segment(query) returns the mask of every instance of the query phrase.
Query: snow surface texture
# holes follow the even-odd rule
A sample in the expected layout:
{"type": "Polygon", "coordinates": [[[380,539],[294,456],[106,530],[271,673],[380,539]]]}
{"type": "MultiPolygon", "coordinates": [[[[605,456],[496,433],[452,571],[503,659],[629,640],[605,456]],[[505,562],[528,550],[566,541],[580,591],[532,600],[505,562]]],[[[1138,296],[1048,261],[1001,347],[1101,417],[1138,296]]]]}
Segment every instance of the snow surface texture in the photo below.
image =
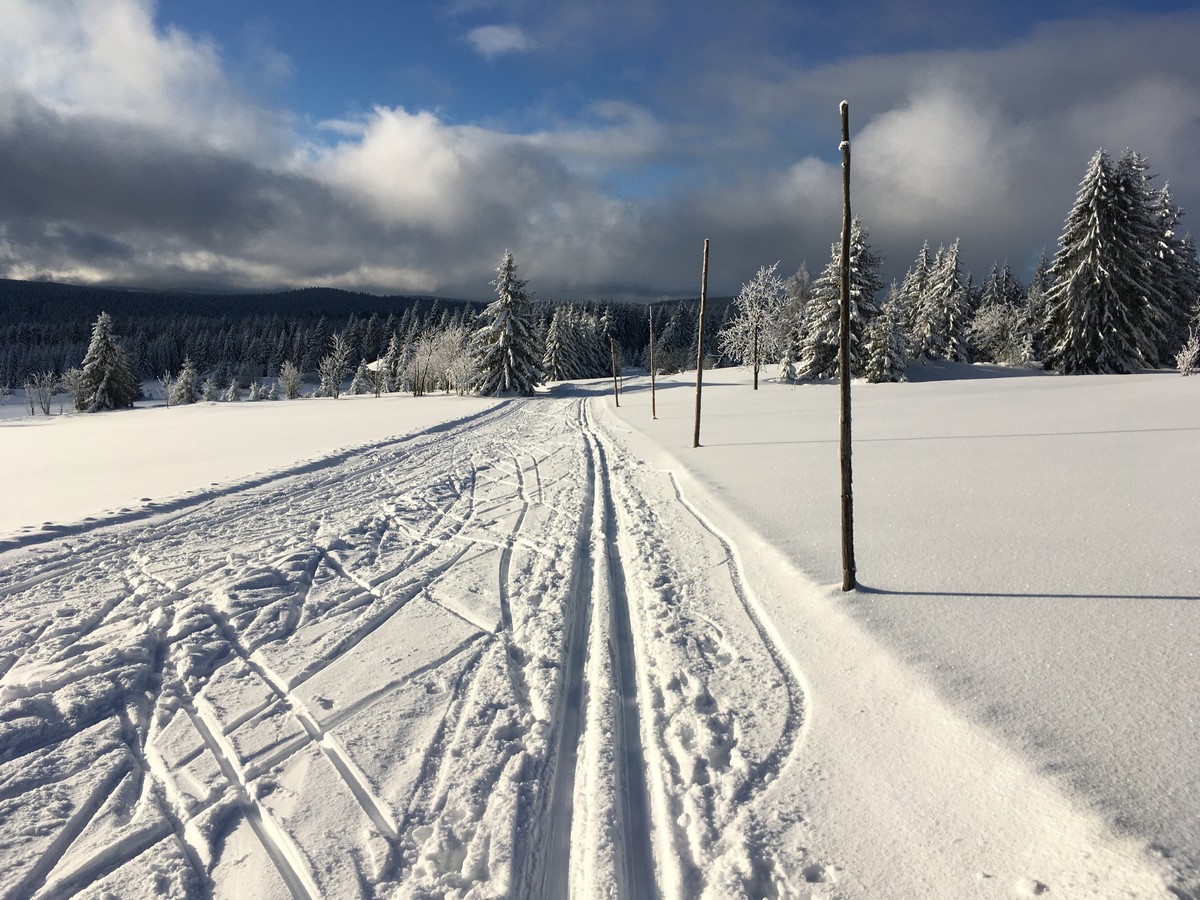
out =
{"type": "MultiPolygon", "coordinates": [[[[752,396],[743,373],[716,372],[706,381],[703,449],[690,450],[692,399],[683,379],[667,382],[650,423],[648,393],[635,384],[616,411],[597,387],[565,384],[534,400],[445,407],[452,422],[218,488],[181,465],[157,484],[170,503],[116,511],[72,532],[13,523],[0,562],[0,896],[249,896],[834,897],[1187,896],[1197,889],[1196,602],[1194,547],[1177,523],[1195,506],[1196,398],[1181,378],[1045,378],[871,386],[857,392],[861,578],[873,588],[848,597],[828,586],[836,570],[836,388],[768,385],[752,396]],[[1101,486],[1075,499],[1076,483],[1101,486]]],[[[229,432],[246,405],[91,416],[59,426],[102,434],[117,423],[185,413],[196,428],[229,432]]],[[[374,399],[298,405],[377,417],[374,399]]],[[[92,455],[91,474],[126,470],[123,458],[92,455]]],[[[414,404],[395,404],[394,434],[429,425],[404,418],[414,404]]],[[[101,513],[78,498],[67,523],[101,513]]]]}

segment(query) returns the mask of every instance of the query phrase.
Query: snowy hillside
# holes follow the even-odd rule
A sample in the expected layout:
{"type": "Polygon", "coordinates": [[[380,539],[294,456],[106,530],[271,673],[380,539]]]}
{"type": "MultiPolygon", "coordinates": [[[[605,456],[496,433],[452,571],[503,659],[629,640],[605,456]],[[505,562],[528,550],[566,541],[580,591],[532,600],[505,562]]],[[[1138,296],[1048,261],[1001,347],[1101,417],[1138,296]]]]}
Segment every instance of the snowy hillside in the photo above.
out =
{"type": "Polygon", "coordinates": [[[1169,375],[979,378],[1009,371],[949,364],[919,371],[938,380],[855,388],[859,593],[837,591],[836,387],[766,383],[753,393],[742,370],[707,373],[701,449],[691,449],[692,374],[661,382],[653,422],[645,379],[631,379],[617,410],[603,383],[565,383],[529,400],[375,397],[158,409],[0,423],[8,485],[0,521],[0,895],[13,896],[600,897],[1188,897],[1200,893],[1199,670],[1200,584],[1192,520],[1200,502],[1200,382],[1169,375]]]}

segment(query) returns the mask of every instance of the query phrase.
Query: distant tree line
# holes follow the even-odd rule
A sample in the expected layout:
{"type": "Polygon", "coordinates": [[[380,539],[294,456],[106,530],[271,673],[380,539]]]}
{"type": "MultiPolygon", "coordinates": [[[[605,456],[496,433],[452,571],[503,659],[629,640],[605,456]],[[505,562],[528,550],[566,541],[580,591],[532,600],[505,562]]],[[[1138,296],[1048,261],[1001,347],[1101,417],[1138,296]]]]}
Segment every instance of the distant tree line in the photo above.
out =
{"type": "MultiPolygon", "coordinates": [[[[0,281],[0,386],[25,386],[30,407],[48,413],[53,394],[69,393],[76,409],[101,409],[124,405],[81,393],[78,379],[97,339],[96,328],[118,351],[103,354],[124,381],[160,383],[163,396],[171,403],[220,400],[287,398],[301,396],[301,384],[315,384],[314,395],[338,397],[348,377],[350,393],[466,391],[526,393],[532,384],[565,378],[603,377],[610,372],[610,340],[621,360],[637,365],[647,354],[649,322],[645,305],[614,302],[539,301],[525,291],[525,282],[515,277],[515,263],[507,253],[495,285],[503,306],[519,295],[520,317],[472,302],[436,298],[380,297],[323,289],[256,295],[161,294],[10,281],[0,281]],[[518,349],[527,356],[525,374],[516,385],[479,381],[492,365],[481,357],[491,326],[519,321],[525,322],[518,349]]],[[[698,300],[660,303],[653,307],[663,366],[681,368],[694,356],[698,300]]]]}

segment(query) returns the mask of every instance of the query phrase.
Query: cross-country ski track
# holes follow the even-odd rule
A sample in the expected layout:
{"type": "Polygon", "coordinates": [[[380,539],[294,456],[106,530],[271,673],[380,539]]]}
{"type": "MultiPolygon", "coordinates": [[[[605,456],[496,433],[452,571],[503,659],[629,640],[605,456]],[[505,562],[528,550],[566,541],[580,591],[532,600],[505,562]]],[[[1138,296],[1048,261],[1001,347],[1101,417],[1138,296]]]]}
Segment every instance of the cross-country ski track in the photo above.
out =
{"type": "Polygon", "coordinates": [[[134,884],[147,895],[323,897],[425,896],[658,897],[778,893],[782,880],[754,804],[759,791],[796,758],[806,712],[800,678],[760,617],[729,545],[681,498],[670,477],[631,458],[581,393],[505,403],[481,415],[176,505],[166,512],[119,518],[7,550],[0,579],[0,894],[13,897],[128,894],[134,884]]]}
{"type": "MultiPolygon", "coordinates": [[[[1195,616],[1186,540],[1143,524],[1146,540],[1102,546],[1167,548],[1143,557],[1084,555],[1063,570],[1094,585],[1028,598],[1008,582],[926,600],[817,582],[812,561],[837,528],[827,476],[838,460],[820,385],[760,392],[727,371],[706,392],[706,446],[691,449],[691,388],[682,377],[660,383],[657,421],[636,377],[616,408],[608,382],[560,384],[532,399],[365,397],[282,406],[290,421],[352,423],[357,447],[336,430],[283,456],[272,474],[241,458],[222,484],[171,473],[148,491],[132,473],[110,514],[93,501],[57,504],[61,520],[34,526],[12,516],[0,538],[0,897],[533,898],[805,898],[1198,898],[1188,768],[1169,764],[1185,746],[1195,681],[1185,674],[1195,616]],[[1093,742],[1117,734],[1123,691],[1089,691],[1108,677],[1133,679],[1140,730],[1163,745],[1116,742],[1110,770],[1140,777],[1150,818],[1127,819],[1075,776],[1076,739],[1029,744],[988,711],[1028,696],[1025,676],[1071,691],[1067,710],[1037,689],[1028,716],[1093,742]],[[1022,679],[995,681],[967,699],[963,660],[922,650],[926,634],[992,664],[1005,653],[1022,679]],[[1151,585],[1125,571],[1144,557],[1175,574],[1151,585]],[[1118,639],[1152,620],[1151,637],[1124,649],[1118,639]],[[1137,647],[1172,661],[1161,673],[1137,647]],[[914,632],[894,634],[886,613],[914,632]]],[[[936,507],[963,485],[984,486],[994,454],[963,455],[928,439],[930,397],[865,393],[859,424],[882,439],[860,444],[862,533],[873,569],[902,529],[891,577],[899,586],[945,572],[921,560],[960,553],[955,527],[931,544],[941,518],[911,522],[913,495],[936,507]],[[902,455],[914,480],[884,492],[902,455]],[[925,472],[910,457],[934,453],[925,472]]],[[[1035,464],[1046,452],[1077,463],[1075,431],[1096,435],[1095,396],[1119,400],[1150,429],[1120,464],[1162,509],[1192,506],[1152,477],[1190,437],[1158,426],[1180,402],[1150,376],[1101,384],[1047,378],[1039,391],[970,384],[985,419],[997,408],[1022,448],[1030,403],[1066,432],[1001,462],[1053,481],[1070,467],[1035,464]]],[[[215,405],[130,412],[178,431],[245,422],[247,410],[215,405]]],[[[1040,546],[1010,525],[985,531],[1019,580],[1035,577],[1040,546]]],[[[65,434],[88,436],[125,421],[96,416],[54,422],[65,434]]]]}

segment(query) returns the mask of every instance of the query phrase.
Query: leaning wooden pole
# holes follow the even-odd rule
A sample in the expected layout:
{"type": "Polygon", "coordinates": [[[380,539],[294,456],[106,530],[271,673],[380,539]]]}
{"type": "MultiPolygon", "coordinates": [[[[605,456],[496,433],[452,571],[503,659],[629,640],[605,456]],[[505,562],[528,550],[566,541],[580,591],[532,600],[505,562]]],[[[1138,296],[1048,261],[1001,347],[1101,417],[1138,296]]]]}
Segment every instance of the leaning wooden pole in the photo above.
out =
{"type": "Polygon", "coordinates": [[[649,361],[651,384],[651,397],[652,419],[656,419],[656,400],[655,396],[656,378],[655,351],[653,322],[654,316],[653,311],[653,307],[649,306],[648,310],[649,320],[649,361]]]}
{"type": "Polygon", "coordinates": [[[842,590],[847,591],[856,589],[856,568],[854,555],[853,522],[851,411],[850,276],[851,207],[850,202],[850,151],[848,103],[844,100],[840,105],[842,137],[841,144],[843,179],[843,220],[840,261],[840,324],[839,347],[840,390],[841,533],[842,543],[843,577],[842,590]]]}
{"type": "Polygon", "coordinates": [[[709,240],[705,239],[703,252],[702,283],[698,329],[697,350],[697,376],[695,406],[695,417],[693,443],[693,448],[700,447],[701,397],[702,391],[704,348],[704,324],[706,308],[708,266],[709,252],[709,240]]]}
{"type": "Polygon", "coordinates": [[[613,386],[615,405],[619,408],[620,403],[619,398],[618,375],[614,341],[610,336],[610,353],[612,372],[613,386]]]}

